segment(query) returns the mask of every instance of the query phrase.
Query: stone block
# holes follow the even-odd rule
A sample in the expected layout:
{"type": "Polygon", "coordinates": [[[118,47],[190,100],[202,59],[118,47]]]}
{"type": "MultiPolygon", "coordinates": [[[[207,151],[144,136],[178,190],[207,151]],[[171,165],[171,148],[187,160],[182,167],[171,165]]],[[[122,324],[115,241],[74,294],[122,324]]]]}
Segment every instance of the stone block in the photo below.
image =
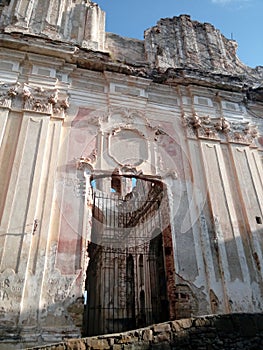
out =
{"type": "Polygon", "coordinates": [[[180,331],[182,332],[175,333],[174,332],[172,341],[176,343],[181,343],[179,344],[183,343],[188,342],[190,338],[189,336],[189,332],[187,331],[180,331]]]}
{"type": "Polygon", "coordinates": [[[112,350],[121,350],[122,346],[121,344],[115,344],[112,346],[112,350]]]}
{"type": "Polygon", "coordinates": [[[58,344],[58,345],[51,346],[50,350],[65,350],[66,349],[66,345],[62,344],[58,344]]]}
{"type": "Polygon", "coordinates": [[[153,337],[153,333],[151,329],[145,329],[143,332],[142,339],[145,341],[152,341],[153,337]]]}
{"type": "Polygon", "coordinates": [[[190,328],[192,325],[192,319],[181,319],[183,320],[179,320],[178,323],[179,323],[181,328],[186,329],[190,328]]]}
{"type": "Polygon", "coordinates": [[[66,349],[69,350],[86,350],[86,346],[84,342],[80,339],[71,339],[73,340],[68,340],[66,343],[66,349]]]}
{"type": "Polygon", "coordinates": [[[108,343],[111,347],[112,346],[115,344],[115,339],[113,338],[108,338],[107,341],[108,339],[108,343]]]}
{"type": "Polygon", "coordinates": [[[197,327],[202,327],[211,326],[211,320],[206,318],[197,318],[199,319],[195,319],[193,322],[194,326],[197,327]]]}
{"type": "Polygon", "coordinates": [[[110,349],[110,346],[107,340],[106,339],[90,338],[88,342],[86,343],[94,350],[105,350],[110,349]]]}
{"type": "Polygon", "coordinates": [[[121,336],[121,340],[120,338],[117,343],[121,344],[125,344],[137,342],[138,341],[138,337],[137,337],[134,335],[122,334],[121,336]]]}
{"type": "Polygon", "coordinates": [[[216,338],[217,335],[215,331],[211,331],[211,328],[205,335],[206,338],[208,339],[212,339],[216,338]]]}
{"type": "Polygon", "coordinates": [[[145,349],[145,348],[142,343],[134,343],[130,344],[123,344],[122,347],[123,350],[141,350],[145,349]]]}
{"type": "Polygon", "coordinates": [[[139,342],[139,343],[132,344],[128,344],[123,346],[123,350],[147,350],[151,349],[151,345],[148,343],[139,342]]]}
{"type": "Polygon", "coordinates": [[[170,324],[168,323],[163,323],[161,324],[157,324],[153,326],[153,329],[154,333],[170,332],[171,330],[170,324]]]}
{"type": "Polygon", "coordinates": [[[160,333],[155,336],[154,335],[153,342],[156,343],[162,343],[166,341],[170,341],[170,333],[166,332],[162,333],[160,333]]]}
{"type": "Polygon", "coordinates": [[[172,327],[172,331],[175,332],[180,332],[182,329],[180,321],[172,321],[171,323],[172,327]]]}

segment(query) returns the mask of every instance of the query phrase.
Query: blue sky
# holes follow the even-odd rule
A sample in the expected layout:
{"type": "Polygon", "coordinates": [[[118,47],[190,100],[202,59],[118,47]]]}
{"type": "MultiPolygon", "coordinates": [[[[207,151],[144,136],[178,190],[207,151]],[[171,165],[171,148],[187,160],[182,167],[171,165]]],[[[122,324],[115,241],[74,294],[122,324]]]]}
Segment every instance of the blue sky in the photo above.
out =
{"type": "Polygon", "coordinates": [[[252,67],[263,65],[263,0],[134,0],[130,1],[126,0],[96,0],[99,5],[106,13],[106,30],[120,35],[134,38],[143,39],[143,34],[144,30],[155,25],[158,20],[162,18],[177,16],[181,14],[189,14],[193,20],[197,20],[201,22],[208,22],[212,24],[224,34],[228,38],[233,37],[238,43],[238,57],[246,64],[252,67]]]}

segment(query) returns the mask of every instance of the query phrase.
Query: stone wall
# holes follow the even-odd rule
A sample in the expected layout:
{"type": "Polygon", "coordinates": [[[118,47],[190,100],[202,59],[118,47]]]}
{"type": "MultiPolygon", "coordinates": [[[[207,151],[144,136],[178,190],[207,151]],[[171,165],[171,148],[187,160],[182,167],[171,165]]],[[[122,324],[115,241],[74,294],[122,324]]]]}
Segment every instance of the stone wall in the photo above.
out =
{"type": "Polygon", "coordinates": [[[173,349],[188,350],[193,349],[198,350],[207,350],[218,349],[227,350],[243,349],[248,350],[252,349],[257,350],[263,349],[263,314],[232,314],[230,315],[205,316],[196,318],[184,319],[158,324],[145,328],[118,334],[114,334],[81,339],[71,339],[62,343],[46,346],[35,347],[30,349],[61,350],[82,350],[87,349],[94,350],[105,349],[114,350],[143,349],[168,350],[173,349]]]}

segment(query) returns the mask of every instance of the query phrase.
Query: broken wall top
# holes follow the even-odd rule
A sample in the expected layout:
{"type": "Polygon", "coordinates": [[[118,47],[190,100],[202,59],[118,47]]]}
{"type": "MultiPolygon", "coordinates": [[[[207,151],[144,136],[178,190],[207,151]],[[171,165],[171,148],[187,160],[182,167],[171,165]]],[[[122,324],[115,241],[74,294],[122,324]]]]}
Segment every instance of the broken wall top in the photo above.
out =
{"type": "Polygon", "coordinates": [[[14,49],[23,50],[20,45],[24,40],[27,46],[25,50],[37,53],[43,52],[47,55],[62,55],[62,50],[67,51],[66,60],[83,68],[105,71],[106,70],[149,78],[156,82],[166,84],[189,82],[198,82],[205,85],[218,84],[229,85],[241,87],[246,85],[256,89],[261,85],[263,78],[263,67],[252,69],[241,62],[236,55],[237,43],[224,37],[212,24],[195,22],[187,14],[177,17],[162,19],[153,27],[145,31],[144,40],[125,38],[112,33],[105,33],[105,14],[98,5],[88,0],[50,0],[45,3],[41,0],[30,1],[26,0],[5,0],[0,3],[0,27],[3,47],[6,40],[11,40],[14,47],[14,35],[20,34],[14,49]],[[32,36],[42,40],[42,48],[34,48],[37,44],[32,36]],[[52,47],[51,51],[47,50],[52,47]]]}
{"type": "Polygon", "coordinates": [[[167,70],[178,69],[193,70],[201,72],[208,72],[211,74],[220,74],[234,76],[245,77],[253,82],[263,77],[263,72],[259,68],[253,69],[242,63],[237,56],[237,41],[226,39],[213,25],[192,20],[189,15],[182,15],[178,17],[159,19],[157,25],[146,30],[144,34],[144,41],[140,41],[143,49],[139,50],[139,45],[138,40],[119,37],[111,33],[107,33],[106,40],[106,45],[110,52],[114,52],[114,58],[135,64],[144,60],[149,65],[152,70],[160,72],[166,72],[167,70]],[[138,55],[140,51],[143,52],[139,58],[138,55]],[[126,49],[130,46],[130,50],[126,49]]]}
{"type": "Polygon", "coordinates": [[[145,46],[148,60],[154,66],[162,69],[173,68],[188,68],[218,72],[242,73],[247,68],[238,58],[236,54],[237,44],[235,41],[226,39],[213,25],[206,23],[202,23],[191,20],[190,16],[186,15],[182,15],[179,17],[160,19],[157,25],[145,31],[145,46]]]}
{"type": "Polygon", "coordinates": [[[23,0],[10,1],[6,0],[0,3],[0,28],[7,33],[19,32],[24,34],[28,34],[78,45],[84,48],[89,48],[95,50],[103,50],[105,30],[105,13],[94,3],[88,0],[52,0],[48,1],[38,0],[33,1],[23,0]]]}

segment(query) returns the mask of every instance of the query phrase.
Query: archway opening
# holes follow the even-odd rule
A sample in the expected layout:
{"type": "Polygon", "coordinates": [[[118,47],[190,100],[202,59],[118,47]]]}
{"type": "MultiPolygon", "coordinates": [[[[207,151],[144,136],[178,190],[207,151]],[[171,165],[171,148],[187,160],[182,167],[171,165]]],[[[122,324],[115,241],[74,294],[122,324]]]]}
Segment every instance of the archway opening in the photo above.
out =
{"type": "Polygon", "coordinates": [[[167,294],[167,275],[165,259],[165,250],[163,233],[167,231],[167,224],[168,200],[164,184],[160,181],[140,177],[113,175],[115,176],[96,179],[96,187],[92,188],[93,200],[92,235],[88,250],[90,260],[87,271],[86,287],[88,296],[87,301],[84,330],[84,336],[104,334],[124,331],[146,326],[154,323],[169,320],[169,298],[167,294]],[[166,211],[165,220],[162,212],[166,211]],[[115,193],[110,189],[115,188],[115,193]]]}

